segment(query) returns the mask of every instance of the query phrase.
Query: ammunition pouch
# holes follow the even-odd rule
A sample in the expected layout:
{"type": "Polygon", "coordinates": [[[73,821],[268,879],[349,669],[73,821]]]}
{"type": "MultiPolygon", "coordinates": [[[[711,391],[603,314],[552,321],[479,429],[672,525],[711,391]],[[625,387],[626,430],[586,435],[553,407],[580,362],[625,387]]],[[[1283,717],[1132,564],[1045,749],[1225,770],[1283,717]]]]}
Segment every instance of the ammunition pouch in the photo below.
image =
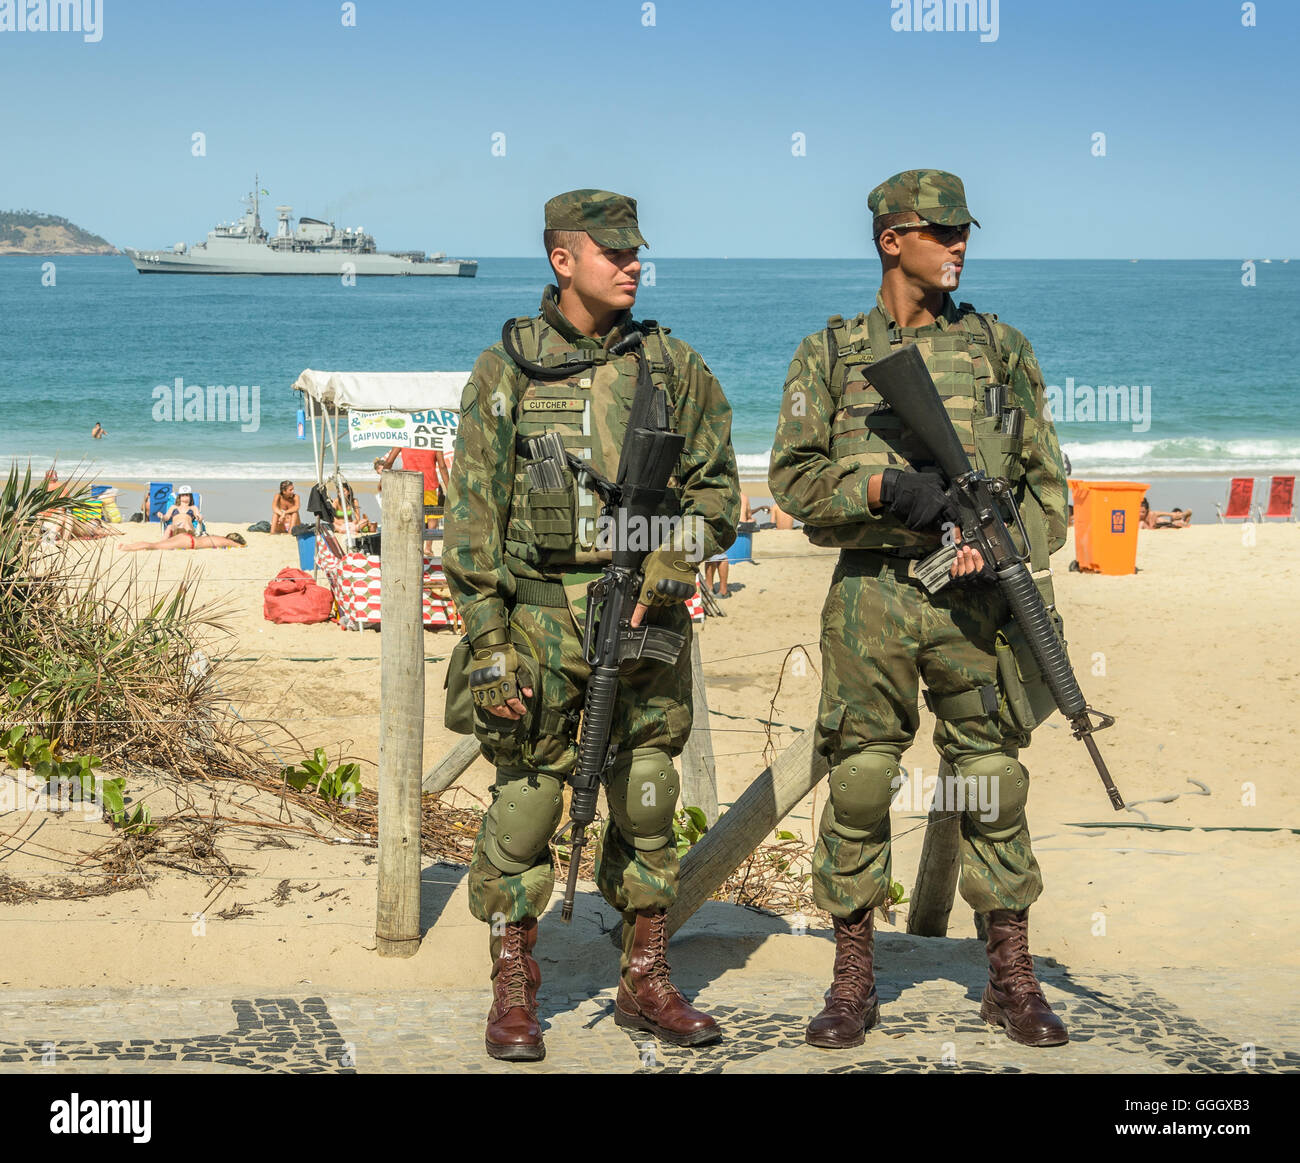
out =
{"type": "Polygon", "coordinates": [[[445,698],[444,724],[446,729],[458,734],[473,735],[474,715],[474,703],[469,684],[469,675],[472,668],[473,650],[467,635],[458,642],[450,657],[444,682],[445,698]]]}
{"type": "Polygon", "coordinates": [[[542,550],[557,552],[569,552],[574,548],[576,529],[576,514],[572,486],[559,490],[530,490],[528,498],[529,523],[536,547],[542,550]]]}
{"type": "MultiPolygon", "coordinates": [[[[1027,638],[1014,619],[997,632],[995,644],[998,672],[998,683],[1003,699],[1003,712],[1016,733],[1027,734],[1044,721],[1057,709],[1054,697],[1042,675],[1027,638]]],[[[1058,636],[1064,645],[1063,622],[1055,610],[1049,610],[1050,616],[1058,636]]]]}

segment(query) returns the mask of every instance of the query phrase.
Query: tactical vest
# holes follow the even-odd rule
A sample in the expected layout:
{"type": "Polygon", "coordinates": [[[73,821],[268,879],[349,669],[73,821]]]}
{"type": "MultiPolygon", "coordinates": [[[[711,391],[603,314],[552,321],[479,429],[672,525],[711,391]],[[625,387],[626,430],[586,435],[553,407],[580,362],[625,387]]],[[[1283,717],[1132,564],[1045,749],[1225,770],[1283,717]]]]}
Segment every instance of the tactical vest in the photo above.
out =
{"type": "MultiPolygon", "coordinates": [[[[883,400],[867,378],[867,368],[909,342],[918,346],[968,457],[991,477],[1005,477],[1012,482],[1018,502],[1024,498],[1025,453],[1037,438],[1038,422],[1027,407],[1021,436],[1007,437],[997,430],[998,417],[984,414],[987,388],[1007,381],[1007,367],[993,327],[997,316],[978,314],[969,303],[961,303],[958,320],[943,331],[935,329],[919,336],[904,336],[898,328],[890,328],[878,307],[847,322],[839,316],[830,317],[825,334],[833,417],[829,452],[833,461],[867,468],[872,475],[891,467],[904,471],[938,470],[933,458],[883,400]]],[[[938,532],[910,530],[895,520],[808,529],[809,540],[817,546],[899,550],[911,556],[931,551],[939,545],[938,532]]],[[[1021,509],[1030,541],[1031,567],[1044,570],[1048,563],[1046,522],[1033,501],[1021,509]]],[[[1008,388],[1006,404],[1023,406],[1028,402],[1012,398],[1008,388]]]]}
{"type": "MultiPolygon", "coordinates": [[[[543,320],[532,316],[513,320],[515,344],[526,360],[553,369],[575,360],[592,361],[594,366],[559,380],[537,380],[517,366],[513,410],[516,432],[516,464],[504,547],[508,565],[511,558],[545,574],[605,566],[610,559],[608,536],[601,537],[601,502],[593,492],[579,484],[567,466],[562,471],[563,488],[556,490],[534,488],[528,474],[529,461],[523,440],[552,430],[562,437],[566,450],[591,463],[604,478],[616,479],[627,419],[636,390],[635,360],[648,359],[652,382],[667,394],[671,424],[675,411],[675,372],[663,337],[667,332],[650,319],[637,324],[644,336],[640,351],[611,358],[607,351],[572,348],[540,354],[543,320]]],[[[678,476],[673,477],[658,516],[669,517],[681,515],[678,476]]]]}

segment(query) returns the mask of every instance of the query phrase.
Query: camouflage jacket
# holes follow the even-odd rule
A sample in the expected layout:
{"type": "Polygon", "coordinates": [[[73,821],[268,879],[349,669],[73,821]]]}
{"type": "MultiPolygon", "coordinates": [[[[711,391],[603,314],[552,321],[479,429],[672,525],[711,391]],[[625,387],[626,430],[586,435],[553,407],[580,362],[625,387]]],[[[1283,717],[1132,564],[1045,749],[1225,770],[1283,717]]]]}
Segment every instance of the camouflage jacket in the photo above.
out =
{"type": "MultiPolygon", "coordinates": [[[[832,437],[843,401],[834,400],[828,385],[827,335],[821,330],[804,337],[790,364],[770,464],[770,485],[775,501],[788,513],[807,524],[814,539],[825,533],[826,544],[862,544],[881,548],[938,545],[938,534],[915,534],[885,509],[872,513],[867,500],[868,479],[886,466],[867,457],[832,457],[832,437]]],[[[1026,410],[1025,440],[1015,456],[1024,481],[1022,511],[1027,523],[1043,530],[1046,553],[1053,553],[1065,543],[1068,521],[1065,473],[1057,437],[1048,412],[1042,374],[1030,343],[1018,330],[996,320],[992,324],[1010,388],[1005,402],[1026,410]]],[[[969,451],[973,411],[983,406],[973,398],[976,377],[969,372],[947,376],[931,364],[930,369],[942,394],[964,393],[971,397],[963,409],[959,400],[949,399],[949,411],[969,451]]],[[[932,341],[957,330],[961,314],[949,295],[938,321],[925,327],[899,329],[879,294],[874,308],[903,343],[932,341]]],[[[865,315],[847,324],[851,334],[865,334],[865,315]]],[[[914,468],[910,458],[886,454],[888,463],[914,468]]],[[[871,351],[869,358],[884,358],[871,351]]]]}
{"type": "MultiPolygon", "coordinates": [[[[520,409],[521,396],[541,404],[558,389],[532,382],[497,343],[479,355],[464,392],[451,472],[442,566],[471,640],[506,624],[518,578],[564,581],[565,569],[523,542],[519,514],[528,497],[522,496],[516,462],[517,437],[542,431],[547,419],[555,418],[558,431],[566,416],[520,409]]],[[[664,333],[663,346],[673,368],[668,381],[673,406],[669,425],[686,438],[673,483],[683,516],[695,533],[697,554],[705,557],[724,550],[734,541],[740,501],[737,468],[731,441],[731,410],[720,385],[698,353],[687,344],[664,333]]],[[[636,384],[639,355],[631,353],[604,362],[595,373],[561,385],[558,391],[589,400],[589,435],[564,439],[584,444],[593,465],[609,479],[616,476],[627,415],[636,384]]],[[[537,325],[540,361],[561,359],[566,352],[605,352],[626,334],[632,317],[625,313],[601,340],[582,335],[560,312],[555,287],[546,288],[537,325]]],[[[600,554],[588,554],[587,569],[595,565],[600,554]]]]}

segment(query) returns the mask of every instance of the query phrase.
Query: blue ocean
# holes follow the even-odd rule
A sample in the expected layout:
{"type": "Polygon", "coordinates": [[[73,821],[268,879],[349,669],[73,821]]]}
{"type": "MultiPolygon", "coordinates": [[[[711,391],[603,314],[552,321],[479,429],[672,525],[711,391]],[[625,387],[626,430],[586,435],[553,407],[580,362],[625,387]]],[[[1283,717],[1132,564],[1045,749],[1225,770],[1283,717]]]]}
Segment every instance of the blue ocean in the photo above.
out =
{"type": "MultiPolygon", "coordinates": [[[[297,439],[298,398],[290,387],[302,370],[469,370],[480,350],[497,340],[506,317],[534,312],[550,272],[543,259],[483,259],[476,279],[362,279],[350,287],[335,278],[139,276],[124,256],[56,258],[0,257],[0,461],[31,457],[37,466],[84,464],[102,480],[311,477],[311,443],[297,439]],[[184,384],[243,388],[247,414],[187,421],[156,406],[179,377],[184,384]],[[100,441],[89,436],[96,421],[108,432],[100,441]]],[[[1256,474],[1300,469],[1300,416],[1292,322],[1300,313],[1300,263],[1212,261],[1017,261],[972,259],[958,295],[1025,331],[1039,356],[1065,449],[1076,473],[1085,477],[1256,474]]],[[[735,409],[734,441],[743,470],[764,475],[788,360],[801,337],[836,312],[848,316],[871,306],[880,273],[875,261],[660,259],[641,291],[636,314],[661,320],[700,351],[720,379],[735,409]]],[[[369,478],[372,450],[344,451],[344,464],[358,480],[369,478]]]]}

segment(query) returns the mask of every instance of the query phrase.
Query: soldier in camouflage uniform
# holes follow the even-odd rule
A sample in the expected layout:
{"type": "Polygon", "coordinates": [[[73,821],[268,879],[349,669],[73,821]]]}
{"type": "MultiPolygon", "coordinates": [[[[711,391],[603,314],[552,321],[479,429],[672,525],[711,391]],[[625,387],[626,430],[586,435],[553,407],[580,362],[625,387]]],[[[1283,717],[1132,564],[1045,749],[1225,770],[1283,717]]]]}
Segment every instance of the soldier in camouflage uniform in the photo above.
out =
{"type": "Polygon", "coordinates": [[[958,546],[951,583],[931,596],[913,576],[916,561],[936,550],[955,517],[932,459],[870,384],[870,365],[908,344],[917,344],[967,452],[980,469],[1012,480],[1029,539],[1030,566],[1051,609],[1049,557],[1066,540],[1066,484],[1059,446],[1046,406],[1042,375],[1030,344],[1019,331],[954,300],[973,220],[959,178],[939,170],[913,170],[894,175],[871,192],[868,203],[884,278],[873,310],[846,322],[838,316],[801,342],[790,365],[769,469],[775,502],[806,525],[812,543],[842,549],[822,615],[823,680],[816,741],[831,765],[829,801],[822,816],[814,859],[814,900],[833,916],[836,944],[834,979],[825,1008],[808,1026],[807,1042],[829,1048],[859,1045],[879,1015],[872,963],[872,910],[886,902],[890,878],[890,803],[904,778],[898,762],[916,733],[919,679],[937,720],[933,742],[957,776],[947,789],[964,810],[961,823],[961,894],[987,922],[990,977],[980,1013],[1026,1045],[1054,1045],[1068,1041],[1065,1029],[1041,995],[1028,949],[1027,910],[1043,889],[1024,814],[1029,779],[1018,752],[1029,743],[1029,729],[1015,721],[999,677],[996,646],[1012,615],[976,549],[958,546]],[[1002,405],[1023,411],[1021,436],[1004,435],[998,415],[1002,405]]]}
{"type": "MultiPolygon", "coordinates": [[[[677,521],[677,537],[649,553],[632,626],[646,618],[689,636],[692,627],[683,599],[695,593],[695,563],[731,544],[739,507],[739,483],[730,437],[731,411],[720,386],[699,354],[653,322],[630,317],[638,286],[640,234],[634,200],[604,191],[579,189],[546,204],[544,243],[558,284],[544,290],[540,315],[507,321],[501,341],[480,355],[465,390],[451,478],[443,565],[473,651],[468,680],[476,704],[474,734],[497,771],[492,801],[479,833],[469,874],[470,911],[491,927],[494,993],[485,1042],[492,1057],[529,1061],[545,1056],[535,1003],[540,969],[531,954],[555,882],[549,842],[561,820],[563,784],[576,765],[578,724],[589,670],[581,645],[587,586],[609,561],[610,544],[597,499],[564,467],[561,488],[539,488],[529,476],[529,437],[552,432],[609,480],[615,478],[641,360],[670,402],[669,424],[686,439],[661,515],[677,521]]],[[[690,664],[685,650],[674,665],[645,660],[623,663],[611,742],[619,748],[606,789],[609,817],[597,846],[597,887],[625,919],[616,1021],[682,1045],[720,1038],[716,1021],[688,1005],[669,980],[664,912],[675,901],[678,863],[672,824],[680,786],[672,759],[682,751],[692,726],[690,664]]]]}

